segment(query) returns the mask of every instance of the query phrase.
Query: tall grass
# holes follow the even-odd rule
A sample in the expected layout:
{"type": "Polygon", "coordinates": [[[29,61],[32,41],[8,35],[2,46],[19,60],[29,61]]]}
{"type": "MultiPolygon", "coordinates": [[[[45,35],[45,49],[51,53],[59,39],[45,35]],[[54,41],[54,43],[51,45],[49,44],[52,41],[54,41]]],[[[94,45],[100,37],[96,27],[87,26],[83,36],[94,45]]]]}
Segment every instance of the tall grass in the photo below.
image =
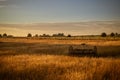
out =
{"type": "Polygon", "coordinates": [[[99,57],[100,58],[94,57],[79,57],[67,56],[68,51],[68,47],[71,45],[74,46],[78,46],[82,43],[86,43],[86,44],[94,46],[94,45],[97,46],[98,50],[98,54],[104,56],[112,55],[113,56],[115,55],[118,56],[120,55],[120,40],[94,40],[68,40],[48,39],[37,39],[17,38],[0,38],[0,80],[119,80],[120,78],[120,59],[115,57],[99,57]]]}
{"type": "Polygon", "coordinates": [[[0,59],[0,80],[119,80],[120,78],[120,61],[119,59],[107,58],[98,58],[80,57],[82,58],[76,57],[52,55],[17,55],[15,56],[1,56],[0,59]]]}

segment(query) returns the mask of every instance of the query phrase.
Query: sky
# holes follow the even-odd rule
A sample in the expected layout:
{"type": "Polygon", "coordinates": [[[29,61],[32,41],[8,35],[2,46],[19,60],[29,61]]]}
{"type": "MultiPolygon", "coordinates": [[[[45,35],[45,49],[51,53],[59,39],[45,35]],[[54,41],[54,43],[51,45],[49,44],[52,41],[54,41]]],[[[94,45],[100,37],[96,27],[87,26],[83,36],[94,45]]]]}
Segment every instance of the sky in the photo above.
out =
{"type": "Polygon", "coordinates": [[[25,35],[30,32],[35,34],[36,33],[41,34],[46,33],[50,34],[59,32],[63,32],[67,34],[69,33],[72,34],[76,35],[83,34],[99,34],[104,31],[105,32],[119,32],[120,30],[120,22],[117,22],[120,21],[120,0],[0,0],[0,34],[5,33],[5,32],[11,34],[16,35],[25,35]],[[100,23],[92,22],[90,21],[113,21],[113,22],[109,22],[103,23],[105,22],[100,23]],[[76,25],[76,22],[84,22],[79,24],[77,23],[76,25]],[[98,25],[99,26],[99,30],[95,30],[98,29],[98,25]],[[21,33],[21,31],[23,31],[22,34],[21,33]],[[115,21],[118,21],[116,22],[118,23],[114,22],[115,21]],[[87,26],[87,27],[84,26],[88,25],[87,26]],[[36,26],[37,23],[37,28],[36,26]],[[77,28],[76,26],[77,24],[77,28]],[[108,26],[109,24],[109,28],[108,26]],[[117,28],[116,26],[117,24],[117,28]],[[113,28],[114,26],[114,30],[113,28]]]}
{"type": "Polygon", "coordinates": [[[50,35],[60,33],[64,33],[66,35],[70,34],[74,36],[75,34],[75,36],[80,35],[99,35],[103,32],[107,32],[105,33],[110,34],[112,32],[117,33],[115,32],[120,33],[120,22],[118,21],[89,21],[87,22],[72,22],[56,23],[39,23],[23,24],[0,24],[0,34],[6,33],[9,34],[16,36],[27,36],[28,33],[30,33],[34,36],[36,34],[40,35],[44,34],[48,34],[50,35]]]}
{"type": "Polygon", "coordinates": [[[98,20],[119,20],[120,18],[120,0],[0,0],[0,23],[22,23],[45,22],[70,22],[81,21],[98,20]]]}

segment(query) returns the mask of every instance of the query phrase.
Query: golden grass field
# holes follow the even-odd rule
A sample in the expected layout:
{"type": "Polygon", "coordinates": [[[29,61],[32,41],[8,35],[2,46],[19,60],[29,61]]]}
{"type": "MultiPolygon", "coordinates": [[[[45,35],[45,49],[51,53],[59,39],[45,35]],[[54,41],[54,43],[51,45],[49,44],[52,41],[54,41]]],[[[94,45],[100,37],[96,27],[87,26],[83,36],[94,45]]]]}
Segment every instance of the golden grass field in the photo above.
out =
{"type": "Polygon", "coordinates": [[[45,39],[26,39],[6,38],[0,38],[0,80],[119,80],[120,78],[120,57],[119,59],[120,53],[120,40],[65,40],[45,39]],[[98,49],[98,55],[99,53],[100,57],[85,57],[87,56],[81,57],[73,56],[69,56],[68,51],[68,47],[71,45],[80,45],[81,43],[85,43],[91,45],[96,45],[98,49]]]}

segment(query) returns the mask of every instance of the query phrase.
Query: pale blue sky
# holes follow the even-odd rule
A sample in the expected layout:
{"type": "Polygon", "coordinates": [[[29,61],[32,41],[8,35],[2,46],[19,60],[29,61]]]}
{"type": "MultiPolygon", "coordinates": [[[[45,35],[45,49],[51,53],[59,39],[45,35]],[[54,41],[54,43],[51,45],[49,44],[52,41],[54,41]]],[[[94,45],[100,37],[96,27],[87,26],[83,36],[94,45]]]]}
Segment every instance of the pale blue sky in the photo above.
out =
{"type": "Polygon", "coordinates": [[[48,34],[52,34],[62,32],[66,34],[79,35],[89,35],[100,34],[103,32],[109,33],[114,32],[118,32],[119,34],[120,28],[120,0],[0,0],[0,34],[6,33],[11,34],[17,36],[24,36],[28,34],[26,33],[39,34],[44,34],[44,33],[48,34]],[[97,21],[104,21],[102,22],[95,22],[97,21]],[[86,22],[81,22],[81,21],[85,21],[86,22]],[[14,24],[17,23],[19,24],[14,24]]]}
{"type": "Polygon", "coordinates": [[[51,22],[73,22],[85,21],[108,20],[120,20],[120,0],[0,0],[0,23],[28,23],[51,22]]]}

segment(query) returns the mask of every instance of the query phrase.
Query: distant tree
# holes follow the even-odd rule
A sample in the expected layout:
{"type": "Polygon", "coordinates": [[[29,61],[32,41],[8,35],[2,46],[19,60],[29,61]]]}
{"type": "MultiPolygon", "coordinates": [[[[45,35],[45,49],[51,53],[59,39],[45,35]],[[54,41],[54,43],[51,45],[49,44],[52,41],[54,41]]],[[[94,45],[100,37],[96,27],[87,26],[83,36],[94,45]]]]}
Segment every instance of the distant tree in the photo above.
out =
{"type": "Polygon", "coordinates": [[[67,37],[71,37],[70,33],[69,35],[68,33],[67,37]]]}
{"type": "Polygon", "coordinates": [[[118,33],[114,33],[116,34],[114,35],[118,37],[119,34],[118,33]]]}
{"type": "Polygon", "coordinates": [[[0,39],[2,37],[1,33],[0,35],[0,39]]]}
{"type": "Polygon", "coordinates": [[[58,33],[58,36],[62,37],[65,36],[64,33],[58,33]]]}
{"type": "Polygon", "coordinates": [[[55,37],[59,36],[56,34],[51,35],[54,37],[55,37]]]}
{"type": "Polygon", "coordinates": [[[39,35],[39,37],[42,37],[42,35],[39,35]]]}
{"type": "Polygon", "coordinates": [[[9,36],[6,36],[10,38],[14,36],[12,35],[8,35],[9,36]]]}
{"type": "Polygon", "coordinates": [[[46,34],[41,35],[44,37],[46,37],[46,34]]]}
{"type": "Polygon", "coordinates": [[[115,35],[113,32],[109,35],[112,37],[116,36],[115,35]]]}
{"type": "Polygon", "coordinates": [[[28,33],[27,37],[32,37],[32,34],[30,33],[28,33]]]}
{"type": "Polygon", "coordinates": [[[42,37],[50,37],[50,35],[48,34],[43,34],[42,37]]]}
{"type": "Polygon", "coordinates": [[[118,34],[118,37],[120,37],[120,34],[118,34]]]}
{"type": "Polygon", "coordinates": [[[7,37],[7,34],[5,33],[4,32],[3,37],[7,37]]]}
{"type": "Polygon", "coordinates": [[[101,37],[106,37],[107,35],[104,31],[102,34],[101,32],[101,37]]]}
{"type": "Polygon", "coordinates": [[[38,34],[35,34],[35,37],[39,37],[38,34]]]}
{"type": "Polygon", "coordinates": [[[61,37],[65,36],[64,33],[60,33],[56,34],[53,34],[53,37],[61,37]]]}

